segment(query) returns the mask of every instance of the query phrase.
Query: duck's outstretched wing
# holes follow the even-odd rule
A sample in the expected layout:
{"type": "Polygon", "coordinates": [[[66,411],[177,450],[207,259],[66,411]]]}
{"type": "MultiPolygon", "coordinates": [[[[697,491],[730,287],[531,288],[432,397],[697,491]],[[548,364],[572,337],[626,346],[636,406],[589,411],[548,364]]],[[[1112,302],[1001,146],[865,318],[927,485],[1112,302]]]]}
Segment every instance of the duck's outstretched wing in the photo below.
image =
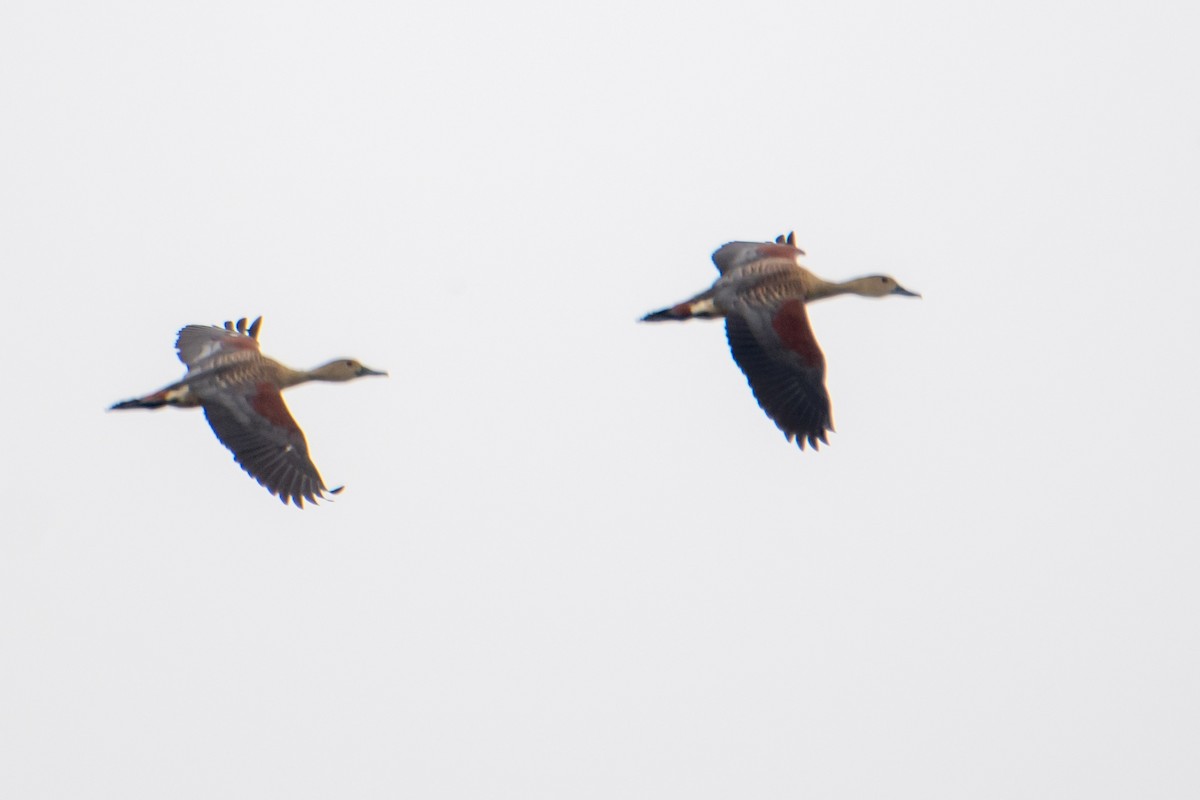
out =
{"type": "Polygon", "coordinates": [[[827,433],[833,429],[830,400],[825,384],[825,360],[813,333],[803,301],[794,297],[769,306],[741,304],[726,317],[726,333],[733,357],[745,375],[759,405],[790,440],[794,439],[802,450],[806,443],[817,450],[819,441],[828,444],[827,433]]]}
{"type": "Polygon", "coordinates": [[[722,274],[754,262],[763,261],[782,261],[792,265],[798,265],[798,257],[805,255],[804,251],[794,246],[794,234],[790,234],[786,237],[780,235],[775,242],[730,242],[717,249],[712,256],[712,260],[722,274]]]}
{"type": "Polygon", "coordinates": [[[279,390],[267,383],[261,383],[243,392],[224,391],[219,397],[205,399],[203,407],[207,420],[219,440],[232,452],[237,463],[263,486],[286,504],[290,502],[303,509],[303,500],[313,503],[341,490],[327,488],[309,455],[305,437],[287,407],[279,390]]]}
{"type": "Polygon", "coordinates": [[[263,318],[259,317],[247,327],[245,317],[235,322],[226,322],[224,327],[215,326],[189,325],[180,330],[176,342],[176,347],[180,360],[191,370],[206,370],[246,358],[248,353],[256,354],[260,353],[259,343],[257,338],[263,318]]]}

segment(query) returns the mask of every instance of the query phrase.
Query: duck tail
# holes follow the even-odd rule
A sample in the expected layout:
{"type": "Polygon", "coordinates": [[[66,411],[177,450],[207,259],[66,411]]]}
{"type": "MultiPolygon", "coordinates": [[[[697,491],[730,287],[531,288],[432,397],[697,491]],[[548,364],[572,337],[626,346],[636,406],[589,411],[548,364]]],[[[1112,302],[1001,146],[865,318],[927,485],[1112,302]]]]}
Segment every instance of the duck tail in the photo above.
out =
{"type": "Polygon", "coordinates": [[[644,322],[655,322],[673,320],[677,321],[695,318],[710,318],[721,316],[716,309],[711,297],[705,294],[667,308],[662,309],[647,314],[640,319],[644,322]]]}
{"type": "Polygon", "coordinates": [[[138,408],[156,409],[168,404],[167,401],[161,392],[139,398],[136,398],[115,403],[111,406],[109,410],[124,410],[138,408]]]}

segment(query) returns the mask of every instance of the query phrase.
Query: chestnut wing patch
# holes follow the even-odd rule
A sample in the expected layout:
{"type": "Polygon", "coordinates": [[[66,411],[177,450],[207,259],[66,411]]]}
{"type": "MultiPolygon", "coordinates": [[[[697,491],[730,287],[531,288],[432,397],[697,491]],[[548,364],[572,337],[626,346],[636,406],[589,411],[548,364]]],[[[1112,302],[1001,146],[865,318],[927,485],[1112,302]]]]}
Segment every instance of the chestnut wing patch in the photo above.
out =
{"type": "Polygon", "coordinates": [[[771,319],[771,326],[783,347],[795,353],[806,366],[820,371],[823,377],[825,365],[824,357],[813,333],[804,303],[798,299],[789,299],[782,303],[771,319]]]}
{"type": "Polygon", "coordinates": [[[255,392],[250,401],[252,409],[264,420],[276,428],[297,434],[303,443],[304,441],[302,432],[292,416],[283,399],[281,392],[270,384],[265,382],[259,382],[255,388],[255,392]]]}

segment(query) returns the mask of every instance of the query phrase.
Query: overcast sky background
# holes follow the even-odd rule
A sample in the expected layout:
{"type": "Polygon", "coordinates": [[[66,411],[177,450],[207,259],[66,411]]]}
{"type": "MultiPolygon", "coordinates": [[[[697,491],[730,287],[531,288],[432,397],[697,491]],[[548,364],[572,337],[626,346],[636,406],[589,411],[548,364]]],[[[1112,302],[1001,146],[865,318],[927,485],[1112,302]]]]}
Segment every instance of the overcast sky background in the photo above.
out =
{"type": "Polygon", "coordinates": [[[0,7],[0,304],[8,331],[2,477],[8,493],[0,543],[0,793],[6,797],[827,798],[1196,797],[1200,792],[1199,388],[1200,10],[1191,2],[841,3],[239,3],[9,2],[0,7]],[[887,271],[924,300],[836,298],[810,310],[827,357],[837,433],[820,453],[798,452],[760,411],[728,353],[720,323],[640,326],[637,317],[709,286],[712,250],[727,240],[765,240],[794,228],[815,273],[834,280],[887,271]],[[183,374],[171,345],[180,326],[260,314],[264,352],[298,368],[350,355],[392,377],[294,389],[287,397],[327,483],[348,485],[336,502],[302,512],[283,507],[235,466],[197,412],[105,413],[112,402],[156,389],[183,374]]]}

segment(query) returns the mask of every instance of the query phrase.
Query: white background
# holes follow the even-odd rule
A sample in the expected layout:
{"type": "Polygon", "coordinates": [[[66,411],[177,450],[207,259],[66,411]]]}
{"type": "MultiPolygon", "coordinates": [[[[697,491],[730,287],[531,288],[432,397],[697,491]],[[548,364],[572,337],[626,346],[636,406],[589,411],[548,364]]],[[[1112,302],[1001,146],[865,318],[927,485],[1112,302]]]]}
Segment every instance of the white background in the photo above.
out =
{"type": "Polygon", "coordinates": [[[1193,3],[522,3],[16,2],[0,8],[0,308],[6,328],[0,555],[0,794],[13,798],[797,798],[1180,798],[1200,796],[1198,385],[1200,258],[1200,12],[1193,3]],[[716,274],[707,256],[728,239],[767,239],[794,228],[812,271],[833,280],[887,271],[924,300],[839,298],[812,307],[839,431],[820,453],[798,452],[757,408],[716,323],[640,326],[637,317],[707,287],[716,274]],[[180,326],[262,314],[265,352],[297,368],[351,355],[392,377],[299,388],[287,397],[329,485],[348,484],[335,504],[286,509],[238,469],[197,412],[105,413],[106,406],[179,378],[172,342],[180,326]]]}

